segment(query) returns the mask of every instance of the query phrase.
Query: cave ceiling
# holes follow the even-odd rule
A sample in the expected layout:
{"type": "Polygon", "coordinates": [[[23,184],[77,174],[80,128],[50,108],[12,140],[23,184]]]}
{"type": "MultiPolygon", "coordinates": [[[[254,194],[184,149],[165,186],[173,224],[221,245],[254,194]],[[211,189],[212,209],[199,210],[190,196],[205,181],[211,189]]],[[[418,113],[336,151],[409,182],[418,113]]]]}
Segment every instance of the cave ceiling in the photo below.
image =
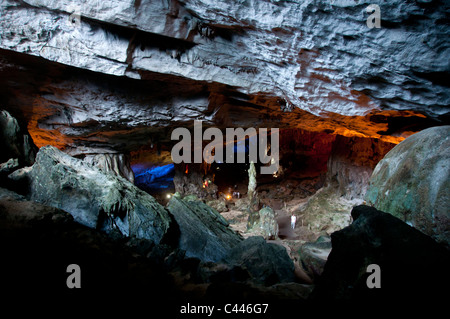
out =
{"type": "Polygon", "coordinates": [[[37,146],[50,144],[76,153],[103,152],[130,152],[148,144],[170,142],[170,131],[176,127],[192,127],[195,119],[204,121],[204,126],[229,127],[267,127],[294,128],[351,136],[372,137],[395,143],[426,127],[448,123],[450,107],[450,32],[449,25],[450,1],[440,0],[404,1],[354,1],[346,0],[324,1],[256,1],[169,0],[165,1],[93,1],[9,0],[1,2],[0,33],[0,105],[25,123],[37,146]],[[366,24],[368,4],[379,3],[381,10],[381,28],[369,29],[366,24]]]}

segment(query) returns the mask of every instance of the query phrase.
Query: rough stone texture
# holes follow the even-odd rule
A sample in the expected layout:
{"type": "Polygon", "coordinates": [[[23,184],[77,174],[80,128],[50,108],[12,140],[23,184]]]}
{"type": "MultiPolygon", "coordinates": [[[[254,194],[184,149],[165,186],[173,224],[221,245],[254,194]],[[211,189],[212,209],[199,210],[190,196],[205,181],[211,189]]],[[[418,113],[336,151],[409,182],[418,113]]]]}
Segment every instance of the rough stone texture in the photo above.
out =
{"type": "Polygon", "coordinates": [[[236,265],[248,270],[255,282],[261,283],[269,286],[278,283],[292,282],[295,281],[294,272],[294,265],[284,247],[273,243],[267,243],[263,237],[259,236],[254,236],[246,239],[232,249],[228,255],[224,260],[227,264],[236,265]]]}
{"type": "Polygon", "coordinates": [[[97,167],[106,172],[111,172],[116,175],[123,177],[132,183],[134,183],[134,174],[131,168],[129,159],[126,155],[122,154],[90,154],[85,156],[83,160],[87,163],[97,167]]]}
{"type": "Polygon", "coordinates": [[[203,261],[211,261],[216,262],[224,258],[235,245],[242,241],[242,237],[229,228],[229,223],[214,209],[208,206],[199,200],[194,196],[187,196],[183,200],[179,194],[175,194],[168,204],[167,208],[174,218],[179,227],[179,248],[186,250],[186,257],[196,257],[203,261]]]}
{"type": "Polygon", "coordinates": [[[199,198],[207,200],[213,200],[217,199],[218,195],[218,187],[214,183],[210,183],[208,187],[203,187],[203,183],[206,178],[210,178],[210,175],[206,176],[207,168],[203,167],[203,164],[198,164],[194,163],[189,165],[181,164],[177,165],[175,169],[175,174],[173,180],[174,187],[176,192],[183,196],[192,194],[197,196],[199,198]]]}
{"type": "Polygon", "coordinates": [[[442,294],[442,286],[447,284],[450,279],[448,271],[450,264],[450,251],[443,246],[437,243],[431,238],[389,214],[379,211],[372,207],[362,205],[356,207],[352,210],[353,224],[331,235],[332,248],[320,280],[317,284],[313,294],[313,299],[321,302],[333,300],[350,300],[359,306],[383,302],[383,306],[394,305],[398,310],[402,305],[418,302],[425,305],[431,302],[439,307],[445,298],[442,294]],[[371,264],[376,264],[380,266],[381,272],[381,289],[369,289],[366,284],[366,280],[371,273],[367,273],[367,267],[371,264]]]}
{"type": "Polygon", "coordinates": [[[230,1],[224,4],[209,0],[169,1],[165,2],[141,1],[137,6],[134,1],[93,1],[88,3],[81,1],[46,1],[28,0],[24,3],[12,1],[3,2],[2,29],[9,30],[2,38],[2,48],[39,56],[49,60],[95,71],[138,78],[142,77],[142,71],[172,74],[197,80],[214,81],[241,88],[246,93],[270,91],[285,97],[286,101],[313,112],[333,112],[350,115],[360,114],[377,105],[376,98],[395,100],[388,106],[403,109],[408,105],[397,96],[402,95],[424,107],[450,102],[448,92],[442,87],[436,87],[433,95],[413,94],[429,84],[428,73],[448,72],[446,28],[443,18],[448,7],[446,2],[439,5],[423,1],[415,3],[397,0],[388,3],[380,2],[384,28],[371,30],[365,25],[368,14],[364,11],[368,5],[379,1],[361,1],[357,3],[345,0],[327,1],[230,1]],[[408,22],[409,15],[426,15],[427,21],[419,20],[412,27],[408,22]],[[378,77],[386,82],[380,93],[379,83],[373,84],[371,80],[378,77]],[[159,50],[157,41],[168,40],[164,51],[159,50]],[[366,96],[360,91],[367,92],[375,101],[359,102],[366,96]],[[412,75],[409,81],[401,74],[395,74],[393,70],[412,75]],[[370,65],[372,61],[377,61],[377,66],[370,65]],[[434,25],[432,29],[425,28],[429,24],[434,25]]]}
{"type": "Polygon", "coordinates": [[[29,123],[30,132],[39,147],[49,143],[59,147],[74,147],[107,148],[122,152],[141,144],[170,136],[165,127],[189,124],[194,119],[203,119],[208,125],[278,127],[301,127],[317,131],[330,130],[346,136],[367,136],[398,141],[421,125],[430,125],[429,118],[437,119],[449,112],[450,92],[446,83],[449,71],[448,57],[449,41],[446,17],[449,11],[449,1],[414,1],[398,0],[386,2],[381,0],[291,1],[256,0],[219,2],[210,0],[166,1],[98,1],[9,0],[1,2],[0,30],[1,86],[9,109],[19,108],[29,123]],[[366,24],[368,4],[381,5],[382,28],[369,29],[366,24]]]}
{"type": "Polygon", "coordinates": [[[97,168],[78,159],[72,157],[51,146],[40,148],[30,174],[31,181],[31,199],[47,205],[62,209],[72,214],[77,222],[92,228],[104,229],[108,232],[118,229],[122,235],[148,239],[156,243],[160,242],[169,229],[170,217],[168,213],[153,197],[139,189],[125,179],[104,172],[97,168]]]}
{"type": "Polygon", "coordinates": [[[320,237],[316,242],[312,243],[306,243],[302,245],[299,251],[300,259],[302,266],[305,270],[309,277],[315,280],[320,277],[322,273],[327,260],[332,248],[331,241],[329,237],[320,237]]]}
{"type": "Polygon", "coordinates": [[[250,162],[250,166],[248,170],[248,179],[249,177],[248,187],[247,196],[250,201],[252,201],[253,198],[257,196],[256,189],[257,184],[256,179],[256,171],[255,166],[253,162],[250,162]]]}
{"type": "Polygon", "coordinates": [[[378,139],[354,137],[337,136],[332,145],[331,153],[327,163],[326,186],[334,188],[338,196],[341,196],[349,200],[360,200],[360,205],[367,190],[370,177],[376,165],[385,155],[389,151],[395,146],[395,144],[384,142],[378,139]]]}
{"type": "Polygon", "coordinates": [[[219,212],[224,212],[228,211],[228,209],[227,207],[224,199],[217,199],[215,200],[211,200],[206,202],[207,205],[213,208],[219,212]]]}
{"type": "Polygon", "coordinates": [[[367,190],[371,174],[376,165],[390,149],[394,148],[394,144],[375,139],[369,138],[337,136],[332,143],[331,150],[327,163],[327,171],[325,177],[325,183],[324,187],[316,192],[300,210],[297,214],[302,221],[311,229],[315,231],[322,231],[330,234],[349,225],[351,221],[350,212],[355,205],[359,205],[363,203],[365,194],[367,190]]]}
{"type": "Polygon", "coordinates": [[[16,159],[10,158],[7,162],[3,163],[0,164],[0,176],[8,175],[9,174],[13,171],[17,169],[19,165],[17,157],[16,159]]]}
{"type": "Polygon", "coordinates": [[[370,180],[370,186],[366,196],[367,202],[377,208],[397,217],[438,241],[450,247],[450,212],[449,208],[450,196],[450,126],[444,126],[424,130],[410,137],[392,149],[376,167],[370,180]]]}
{"type": "Polygon", "coordinates": [[[277,221],[275,217],[275,213],[271,207],[265,207],[258,211],[259,217],[251,227],[252,232],[256,232],[266,239],[276,239],[278,236],[278,231],[279,229],[277,221]]]}
{"type": "Polygon", "coordinates": [[[5,162],[12,158],[18,159],[18,165],[23,166],[28,166],[33,164],[36,155],[37,149],[28,133],[21,128],[16,118],[12,117],[6,110],[0,110],[0,146],[1,152],[0,159],[0,163],[5,162]]]}

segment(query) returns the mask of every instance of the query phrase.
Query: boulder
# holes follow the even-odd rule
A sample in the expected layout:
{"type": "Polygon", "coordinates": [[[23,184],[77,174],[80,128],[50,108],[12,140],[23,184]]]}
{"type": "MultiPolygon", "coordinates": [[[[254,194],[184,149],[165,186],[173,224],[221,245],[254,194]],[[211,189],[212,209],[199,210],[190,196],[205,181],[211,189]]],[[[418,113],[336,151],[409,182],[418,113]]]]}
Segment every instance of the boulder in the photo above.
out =
{"type": "Polygon", "coordinates": [[[222,199],[214,199],[216,200],[211,200],[206,202],[207,205],[215,209],[219,212],[224,212],[228,211],[228,207],[226,205],[225,201],[222,199]]]}
{"type": "Polygon", "coordinates": [[[242,237],[229,228],[229,223],[214,209],[208,206],[193,195],[187,196],[183,199],[177,192],[171,199],[167,206],[167,208],[174,218],[179,227],[180,234],[178,243],[180,248],[186,250],[186,257],[196,257],[203,261],[210,261],[215,262],[220,260],[226,256],[232,248],[242,240],[242,237]]]}
{"type": "Polygon", "coordinates": [[[267,243],[263,237],[259,236],[254,236],[246,239],[233,248],[224,260],[225,263],[241,267],[247,270],[250,274],[255,282],[269,286],[279,283],[291,282],[295,281],[294,272],[294,265],[285,248],[279,245],[272,243],[267,243]]]}
{"type": "Polygon", "coordinates": [[[449,212],[450,194],[450,126],[443,126],[426,129],[409,137],[392,149],[377,165],[370,180],[370,185],[365,197],[367,203],[400,219],[438,241],[450,247],[450,216],[449,212]]]}
{"type": "Polygon", "coordinates": [[[262,235],[266,239],[273,239],[278,237],[278,231],[279,229],[277,221],[275,218],[275,214],[272,208],[267,206],[258,211],[259,216],[260,217],[256,219],[253,224],[250,228],[254,231],[256,231],[262,235]]]}
{"type": "Polygon", "coordinates": [[[306,243],[302,245],[299,251],[300,259],[303,269],[305,270],[309,277],[315,280],[322,274],[324,267],[326,263],[332,247],[330,237],[322,236],[318,238],[316,242],[310,243],[306,243]]]}
{"type": "Polygon", "coordinates": [[[38,202],[67,211],[74,217],[75,221],[92,228],[97,228],[109,232],[117,229],[122,235],[148,239],[158,244],[168,231],[171,219],[167,211],[150,195],[142,191],[125,179],[105,172],[81,160],[72,157],[51,146],[41,147],[37,155],[35,164],[29,174],[31,182],[31,199],[38,202]]]}
{"type": "Polygon", "coordinates": [[[17,158],[20,166],[28,166],[33,164],[36,155],[37,149],[27,131],[21,128],[16,118],[12,117],[6,110],[0,110],[0,148],[2,151],[0,157],[0,163],[5,162],[12,158],[17,158]]]}
{"type": "Polygon", "coordinates": [[[397,307],[408,302],[419,301],[424,304],[430,300],[437,305],[443,296],[442,288],[447,286],[450,281],[448,270],[450,266],[450,252],[442,245],[437,243],[430,237],[424,234],[395,217],[368,206],[362,205],[354,208],[351,213],[354,221],[351,225],[331,235],[332,249],[321,277],[312,295],[312,299],[323,302],[327,300],[348,300],[364,302],[393,302],[397,307]],[[368,271],[368,266],[376,263],[380,268],[380,280],[381,288],[368,288],[367,281],[374,282],[369,276],[373,274],[373,270],[368,271]]]}

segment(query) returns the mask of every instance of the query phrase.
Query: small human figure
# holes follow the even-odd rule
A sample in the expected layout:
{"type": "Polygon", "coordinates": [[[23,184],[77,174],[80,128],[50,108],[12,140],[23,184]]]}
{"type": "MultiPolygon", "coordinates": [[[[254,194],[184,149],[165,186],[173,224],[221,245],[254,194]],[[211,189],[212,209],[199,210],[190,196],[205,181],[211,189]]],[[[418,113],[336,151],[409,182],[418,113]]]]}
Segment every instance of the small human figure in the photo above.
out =
{"type": "Polygon", "coordinates": [[[294,229],[295,227],[296,221],[296,217],[293,213],[291,216],[291,228],[294,229]]]}

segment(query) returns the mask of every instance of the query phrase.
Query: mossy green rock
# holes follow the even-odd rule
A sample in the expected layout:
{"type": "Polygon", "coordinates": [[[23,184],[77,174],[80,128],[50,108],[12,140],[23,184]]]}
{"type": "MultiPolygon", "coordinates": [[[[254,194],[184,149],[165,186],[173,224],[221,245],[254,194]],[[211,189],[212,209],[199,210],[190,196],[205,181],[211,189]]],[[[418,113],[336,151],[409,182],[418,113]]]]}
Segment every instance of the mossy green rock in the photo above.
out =
{"type": "Polygon", "coordinates": [[[432,237],[437,241],[450,246],[450,125],[426,129],[409,137],[392,149],[378,164],[373,172],[365,198],[368,204],[372,205],[378,209],[389,213],[397,217],[426,234],[432,237]]]}

